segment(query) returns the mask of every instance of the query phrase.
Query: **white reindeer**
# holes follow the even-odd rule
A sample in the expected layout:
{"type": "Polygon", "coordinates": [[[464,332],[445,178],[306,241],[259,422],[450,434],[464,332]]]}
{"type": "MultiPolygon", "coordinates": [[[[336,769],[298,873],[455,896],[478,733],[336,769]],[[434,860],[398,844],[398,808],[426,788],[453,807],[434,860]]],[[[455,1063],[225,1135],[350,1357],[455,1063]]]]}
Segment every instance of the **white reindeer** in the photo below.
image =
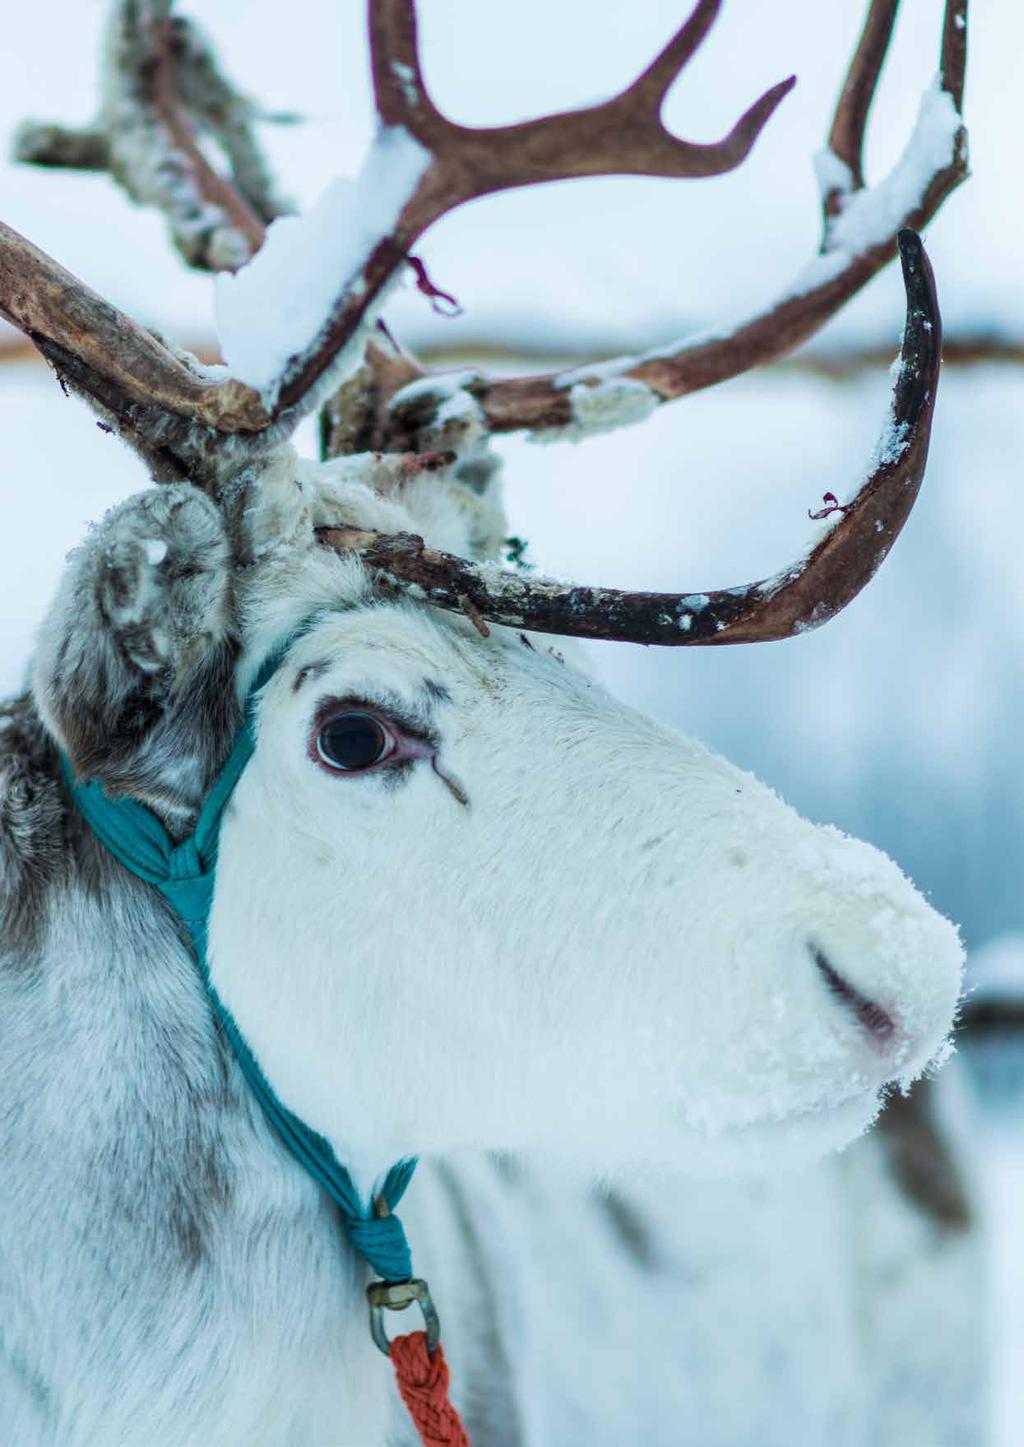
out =
{"type": "MultiPolygon", "coordinates": [[[[870,1288],[893,1232],[873,1240],[853,1199],[887,1200],[877,1157],[748,1191],[749,1220],[784,1211],[811,1257],[830,1210],[851,1211],[858,1301],[838,1303],[761,1252],[739,1291],[713,1253],[719,1184],[679,1180],[753,1164],[793,1166],[864,1131],[887,1084],[910,1081],[943,1055],[960,988],[960,940],[891,863],[871,847],[801,819],[751,776],[617,702],[541,636],[553,632],[703,644],[781,637],[825,620],[870,578],[911,508],[923,472],[938,369],[939,321],[920,242],[901,237],[909,310],[891,420],[864,486],[808,558],[768,582],[706,595],[632,595],[562,586],[494,565],[506,527],[487,437],[502,426],[569,427],[645,411],[685,389],[688,366],[742,366],[810,329],[889,254],[881,239],[837,265],[760,338],[623,365],[614,382],[408,383],[412,362],[376,344],[330,406],[336,461],[304,462],[283,438],[302,412],[362,356],[366,327],[419,227],[468,195],[562,175],[626,168],[699,174],[740,161],[780,95],[770,92],[719,147],[691,148],[659,129],[659,100],[718,8],[705,1],[639,82],[609,105],[484,136],[449,126],[422,90],[411,4],[382,0],[370,6],[380,115],[431,151],[318,328],[265,390],[208,377],[110,308],[8,228],[0,228],[0,306],[144,457],[162,486],[116,507],[73,556],[34,653],[30,692],[3,715],[0,854],[3,1192],[0,1196],[0,1423],[3,1440],[29,1447],[256,1443],[318,1447],[406,1440],[410,1427],[366,1328],[365,1267],[330,1201],[267,1125],[223,1025],[232,1021],[279,1102],[334,1151],[367,1213],[396,1162],[425,1157],[403,1213],[439,1304],[459,1405],[476,1443],[781,1443],[973,1440],[975,1403],[942,1354],[894,1342],[894,1314],[870,1288]],[[183,916],[123,864],[86,802],[85,784],[146,808],[171,841],[188,840],[240,730],[248,699],[255,745],[222,815],[203,985],[183,916]],[[802,1332],[784,1341],[742,1295],[785,1287],[802,1302],[802,1332]],[[727,1390],[709,1309],[729,1303],[751,1317],[728,1328],[748,1403],[727,1390]],[[822,1376],[807,1346],[839,1322],[849,1329],[834,1345],[859,1369],[822,1376]],[[915,1390],[891,1387],[895,1364],[915,1390]]],[[[123,5],[114,73],[145,113],[140,152],[170,127],[183,185],[160,201],[181,231],[183,187],[210,187],[180,122],[204,119],[199,82],[223,84],[197,38],[158,5],[123,5]]],[[[252,241],[265,195],[239,165],[205,234],[214,260],[252,241]]],[[[131,107],[111,105],[87,139],[130,187],[131,107]]],[[[970,1253],[912,1227],[907,1261],[934,1283],[961,1269],[970,1253]]],[[[963,171],[958,120],[947,164],[925,179],[918,220],[963,171]]],[[[718,1226],[717,1253],[735,1257],[736,1193],[718,1226]]],[[[411,143],[392,132],[380,151],[408,162],[411,143]]],[[[48,142],[68,160],[74,138],[51,129],[48,142]]],[[[944,43],[959,39],[952,5],[944,43]]],[[[881,57],[855,62],[872,79],[881,57]]]]}

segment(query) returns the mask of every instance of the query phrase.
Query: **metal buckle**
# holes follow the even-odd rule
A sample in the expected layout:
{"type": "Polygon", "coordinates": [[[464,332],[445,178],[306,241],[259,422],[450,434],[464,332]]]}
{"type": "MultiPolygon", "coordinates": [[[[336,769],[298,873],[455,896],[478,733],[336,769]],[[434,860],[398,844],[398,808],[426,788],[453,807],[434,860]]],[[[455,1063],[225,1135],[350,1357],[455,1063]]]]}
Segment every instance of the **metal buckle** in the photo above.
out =
{"type": "Polygon", "coordinates": [[[371,1334],[374,1342],[385,1355],[390,1356],[390,1343],[384,1325],[384,1311],[404,1311],[414,1302],[419,1304],[425,1324],[428,1353],[432,1356],[440,1340],[440,1322],[425,1279],[414,1278],[404,1282],[394,1283],[383,1281],[372,1282],[367,1288],[371,1334]]]}

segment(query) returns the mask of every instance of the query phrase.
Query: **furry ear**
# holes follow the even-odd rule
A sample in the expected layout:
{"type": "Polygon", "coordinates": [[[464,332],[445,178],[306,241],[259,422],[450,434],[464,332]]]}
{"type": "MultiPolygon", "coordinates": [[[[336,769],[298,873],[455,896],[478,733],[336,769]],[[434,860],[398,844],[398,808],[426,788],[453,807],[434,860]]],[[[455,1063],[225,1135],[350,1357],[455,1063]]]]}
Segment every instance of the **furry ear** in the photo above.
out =
{"type": "Polygon", "coordinates": [[[230,678],[234,656],[231,574],[228,543],[221,513],[206,496],[186,483],[151,489],[112,509],[72,555],[37,641],[31,684],[39,712],[77,770],[173,812],[191,808],[216,764],[238,708],[230,678]]]}

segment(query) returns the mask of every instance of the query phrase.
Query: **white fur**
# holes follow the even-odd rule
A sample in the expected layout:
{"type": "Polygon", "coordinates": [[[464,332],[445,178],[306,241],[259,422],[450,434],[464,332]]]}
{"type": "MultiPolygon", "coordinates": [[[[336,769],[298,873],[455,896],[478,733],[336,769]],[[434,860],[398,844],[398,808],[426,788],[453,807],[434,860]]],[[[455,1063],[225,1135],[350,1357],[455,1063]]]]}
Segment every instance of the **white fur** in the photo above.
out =
{"type": "MultiPolygon", "coordinates": [[[[871,1120],[883,1082],[916,1074],[943,1045],[960,983],[958,936],[877,851],[802,820],[753,778],[617,702],[545,641],[498,630],[486,642],[463,620],[375,597],[360,564],[302,547],[312,521],[408,527],[455,551],[472,552],[496,529],[489,503],[454,485],[412,484],[391,500],[369,492],[359,466],[297,464],[284,449],[250,511],[252,567],[238,575],[247,648],[236,678],[243,694],[263,656],[303,618],[320,615],[268,686],[259,708],[257,749],[225,816],[211,935],[212,977],[286,1104],[331,1138],[368,1193],[385,1166],[409,1151],[426,1157],[402,1208],[418,1265],[438,1296],[457,1398],[481,1447],[643,1442],[646,1447],[910,1447],[978,1442],[970,1358],[977,1237],[941,1238],[898,1194],[873,1139],[773,1181],[694,1179],[695,1173],[800,1160],[853,1137],[871,1120]],[[410,712],[437,735],[437,767],[467,793],[464,806],[424,758],[397,779],[328,776],[309,759],[311,717],[331,693],[410,712]],[[899,1021],[898,1039],[881,1051],[819,977],[808,942],[899,1021]],[[942,1282],[960,1308],[948,1335],[921,1324],[913,1352],[899,1334],[942,1282]],[[886,1242],[898,1241],[909,1288],[893,1291],[886,1242]],[[890,1404],[893,1362],[908,1390],[890,1404]],[[593,1183],[611,1180],[618,1215],[593,1183]],[[522,1161],[494,1161],[493,1149],[523,1151],[522,1161]]],[[[361,1272],[322,1197],[268,1134],[235,1068],[226,1068],[185,948],[150,889],[114,872],[103,883],[50,899],[38,960],[0,972],[5,1160],[0,1202],[0,1440],[24,1447],[359,1447],[410,1440],[389,1372],[367,1336],[361,1272]]]]}
{"type": "Polygon", "coordinates": [[[209,950],[213,980],[286,1102],[372,1175],[400,1155],[465,1147],[566,1149],[597,1167],[609,1158],[661,1156],[700,1168],[770,1150],[841,1144],[866,1126],[885,1081],[916,1076],[942,1045],[959,992],[962,951],[956,934],[877,850],[802,820],[755,779],[622,705],[545,649],[500,631],[485,642],[468,625],[410,605],[329,610],[361,586],[353,565],[326,565],[319,579],[325,618],[298,643],[268,687],[259,713],[259,744],[225,819],[209,950]],[[470,807],[460,807],[425,759],[394,789],[384,775],[330,776],[308,756],[313,716],[324,697],[365,699],[381,709],[419,710],[424,679],[445,685],[452,701],[436,705],[440,763],[467,791],[470,807]],[[822,982],[809,951],[822,948],[845,979],[898,1019],[898,1039],[882,1053],[822,982]],[[314,682],[294,690],[296,672],[315,661],[328,664],[314,682]]]}

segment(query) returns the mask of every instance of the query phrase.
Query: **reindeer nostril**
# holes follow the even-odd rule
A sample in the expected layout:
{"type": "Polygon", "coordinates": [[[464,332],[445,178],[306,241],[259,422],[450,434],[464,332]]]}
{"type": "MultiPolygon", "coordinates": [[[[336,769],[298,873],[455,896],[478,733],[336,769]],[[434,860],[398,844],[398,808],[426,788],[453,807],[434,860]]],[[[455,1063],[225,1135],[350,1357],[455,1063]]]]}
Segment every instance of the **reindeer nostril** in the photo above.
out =
{"type": "Polygon", "coordinates": [[[879,1005],[852,986],[833,966],[822,950],[812,943],[809,947],[815,964],[832,995],[851,1012],[868,1033],[879,1043],[888,1043],[896,1033],[896,1025],[891,1016],[879,1005]]]}

